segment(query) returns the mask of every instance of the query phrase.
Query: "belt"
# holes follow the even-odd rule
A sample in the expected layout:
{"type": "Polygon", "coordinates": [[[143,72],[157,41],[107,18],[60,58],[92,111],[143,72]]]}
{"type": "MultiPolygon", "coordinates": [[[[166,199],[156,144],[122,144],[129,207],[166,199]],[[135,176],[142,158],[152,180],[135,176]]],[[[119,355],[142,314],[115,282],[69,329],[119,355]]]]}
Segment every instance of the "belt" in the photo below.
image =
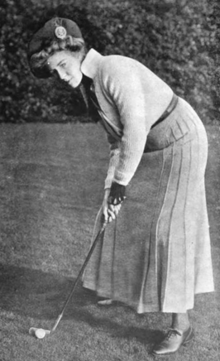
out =
{"type": "Polygon", "coordinates": [[[176,107],[176,106],[178,102],[178,96],[175,94],[174,93],[171,101],[167,108],[157,121],[152,125],[151,129],[153,128],[169,116],[176,107]]]}

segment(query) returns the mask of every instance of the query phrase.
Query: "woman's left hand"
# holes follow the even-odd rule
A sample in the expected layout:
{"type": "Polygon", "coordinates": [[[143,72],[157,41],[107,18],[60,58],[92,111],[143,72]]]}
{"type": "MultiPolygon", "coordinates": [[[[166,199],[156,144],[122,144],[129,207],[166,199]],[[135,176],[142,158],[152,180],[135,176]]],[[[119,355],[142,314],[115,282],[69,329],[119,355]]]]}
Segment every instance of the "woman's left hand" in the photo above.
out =
{"type": "Polygon", "coordinates": [[[125,193],[125,186],[120,184],[116,182],[113,182],[111,187],[109,196],[108,201],[109,204],[112,205],[116,206],[121,205],[121,204],[124,200],[126,198],[125,193]]]}
{"type": "Polygon", "coordinates": [[[110,189],[106,189],[105,192],[103,201],[102,206],[102,210],[105,221],[109,223],[113,221],[111,220],[115,220],[120,210],[121,206],[121,204],[116,205],[110,204],[109,205],[108,198],[109,200],[110,189]]]}

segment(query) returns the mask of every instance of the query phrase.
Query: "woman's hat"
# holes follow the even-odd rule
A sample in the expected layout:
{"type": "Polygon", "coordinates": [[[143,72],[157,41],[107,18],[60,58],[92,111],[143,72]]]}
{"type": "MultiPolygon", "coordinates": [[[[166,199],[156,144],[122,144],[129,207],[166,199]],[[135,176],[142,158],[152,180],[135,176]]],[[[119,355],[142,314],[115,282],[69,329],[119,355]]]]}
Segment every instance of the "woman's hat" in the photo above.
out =
{"type": "Polygon", "coordinates": [[[28,59],[34,54],[39,52],[44,49],[48,46],[55,40],[61,40],[65,39],[69,34],[74,38],[79,38],[83,39],[81,32],[77,24],[73,21],[69,19],[56,17],[46,22],[44,26],[34,34],[29,44],[28,51],[28,59]]]}
{"type": "Polygon", "coordinates": [[[30,69],[35,76],[39,78],[47,78],[51,76],[51,74],[47,65],[47,59],[48,55],[47,52],[47,48],[51,46],[54,41],[58,43],[64,41],[69,35],[73,38],[83,40],[81,32],[77,24],[73,21],[69,19],[63,18],[55,17],[45,23],[43,27],[34,34],[29,44],[27,54],[30,69]]]}

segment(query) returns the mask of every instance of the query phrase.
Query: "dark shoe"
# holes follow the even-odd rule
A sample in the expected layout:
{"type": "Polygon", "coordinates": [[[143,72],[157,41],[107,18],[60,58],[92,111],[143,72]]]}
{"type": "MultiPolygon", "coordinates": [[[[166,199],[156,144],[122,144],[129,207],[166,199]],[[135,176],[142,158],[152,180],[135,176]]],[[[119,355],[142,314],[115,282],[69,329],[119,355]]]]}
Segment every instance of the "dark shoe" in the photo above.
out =
{"type": "Polygon", "coordinates": [[[185,344],[191,341],[194,335],[192,327],[190,326],[186,331],[182,332],[178,330],[170,328],[167,333],[163,341],[159,344],[155,346],[152,352],[155,355],[162,355],[172,353],[177,351],[180,347],[180,346],[185,344]]]}

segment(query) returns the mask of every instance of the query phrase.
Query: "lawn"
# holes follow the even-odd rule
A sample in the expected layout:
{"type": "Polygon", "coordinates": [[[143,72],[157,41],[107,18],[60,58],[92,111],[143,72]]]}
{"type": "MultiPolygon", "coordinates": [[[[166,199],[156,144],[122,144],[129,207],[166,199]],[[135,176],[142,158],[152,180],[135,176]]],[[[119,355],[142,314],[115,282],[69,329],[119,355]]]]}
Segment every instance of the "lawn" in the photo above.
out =
{"type": "MultiPolygon", "coordinates": [[[[154,359],[149,353],[153,343],[161,338],[161,330],[165,330],[170,324],[170,315],[155,314],[137,315],[131,309],[120,304],[105,308],[97,306],[95,294],[79,286],[56,332],[42,340],[38,340],[28,334],[30,326],[49,328],[53,325],[89,248],[94,219],[102,199],[103,182],[107,166],[108,148],[103,131],[98,125],[66,124],[28,124],[14,125],[0,124],[0,287],[1,291],[0,306],[1,327],[0,332],[0,361],[78,361],[141,361],[154,359]]],[[[195,309],[189,313],[196,333],[196,338],[188,348],[182,347],[178,353],[170,356],[162,357],[163,360],[194,361],[218,361],[220,357],[219,345],[220,341],[220,215],[220,126],[208,125],[207,129],[209,141],[209,158],[206,176],[208,209],[209,213],[216,292],[212,294],[197,295],[195,309]]]]}

